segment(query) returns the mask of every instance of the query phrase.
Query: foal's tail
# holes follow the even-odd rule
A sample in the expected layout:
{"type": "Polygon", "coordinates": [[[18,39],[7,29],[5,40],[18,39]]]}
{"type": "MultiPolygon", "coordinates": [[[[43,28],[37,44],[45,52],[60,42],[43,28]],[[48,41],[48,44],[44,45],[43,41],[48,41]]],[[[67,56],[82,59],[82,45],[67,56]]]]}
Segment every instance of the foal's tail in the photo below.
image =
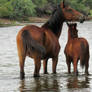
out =
{"type": "Polygon", "coordinates": [[[81,55],[80,64],[82,67],[83,69],[86,63],[87,65],[87,63],[89,60],[89,45],[87,43],[85,47],[84,43],[82,43],[81,46],[81,55]]]}
{"type": "Polygon", "coordinates": [[[29,54],[31,51],[37,51],[39,54],[44,55],[45,55],[46,51],[44,47],[39,43],[35,40],[33,39],[28,30],[24,30],[22,33],[22,38],[24,50],[25,54],[28,50],[29,54]]]}

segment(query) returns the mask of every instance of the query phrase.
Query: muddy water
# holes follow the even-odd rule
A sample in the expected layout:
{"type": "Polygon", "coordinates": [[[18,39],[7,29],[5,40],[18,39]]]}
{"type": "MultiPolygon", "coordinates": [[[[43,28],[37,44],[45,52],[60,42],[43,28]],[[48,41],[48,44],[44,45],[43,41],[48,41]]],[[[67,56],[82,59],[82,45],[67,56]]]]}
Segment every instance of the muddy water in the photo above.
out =
{"type": "MultiPolygon", "coordinates": [[[[21,81],[19,78],[19,68],[17,52],[16,43],[16,36],[18,32],[23,26],[19,26],[9,27],[0,28],[0,92],[92,92],[92,57],[92,22],[86,22],[82,24],[78,23],[79,34],[80,38],[81,36],[85,37],[88,41],[90,46],[90,58],[89,71],[90,75],[88,76],[87,77],[84,73],[84,69],[81,69],[80,66],[78,67],[79,71],[79,75],[80,76],[76,77],[72,74],[71,75],[67,74],[67,66],[66,66],[64,53],[63,53],[65,45],[67,41],[67,28],[66,24],[64,24],[62,34],[59,41],[60,41],[61,46],[61,50],[59,56],[59,60],[57,70],[57,74],[55,75],[51,74],[52,72],[52,63],[50,58],[48,65],[48,70],[49,74],[48,75],[44,75],[43,72],[43,66],[41,66],[41,70],[40,73],[41,77],[39,78],[33,78],[34,67],[34,63],[33,60],[27,57],[26,59],[25,66],[25,70],[26,76],[25,80],[21,81]]],[[[42,24],[34,24],[39,26],[42,24]]]]}

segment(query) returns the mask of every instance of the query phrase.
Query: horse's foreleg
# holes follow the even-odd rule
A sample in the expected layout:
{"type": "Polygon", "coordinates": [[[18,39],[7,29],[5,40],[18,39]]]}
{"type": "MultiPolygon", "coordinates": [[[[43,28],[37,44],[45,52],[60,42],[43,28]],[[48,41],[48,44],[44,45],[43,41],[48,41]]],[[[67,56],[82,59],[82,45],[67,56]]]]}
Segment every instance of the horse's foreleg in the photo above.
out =
{"type": "Polygon", "coordinates": [[[43,64],[44,74],[48,74],[47,69],[48,58],[47,60],[46,58],[43,62],[43,64]]]}
{"type": "Polygon", "coordinates": [[[34,73],[34,77],[39,77],[39,73],[41,65],[41,59],[34,59],[35,67],[34,73]]]}
{"type": "Polygon", "coordinates": [[[77,67],[77,62],[78,62],[77,58],[74,58],[73,61],[74,73],[77,77],[78,74],[77,67]]]}
{"type": "Polygon", "coordinates": [[[68,73],[70,74],[71,72],[71,63],[70,59],[66,58],[66,61],[68,69],[68,73]]]}
{"type": "Polygon", "coordinates": [[[53,74],[56,74],[56,69],[58,61],[58,57],[54,57],[56,58],[52,58],[52,62],[53,60],[52,64],[52,68],[53,74]]]}

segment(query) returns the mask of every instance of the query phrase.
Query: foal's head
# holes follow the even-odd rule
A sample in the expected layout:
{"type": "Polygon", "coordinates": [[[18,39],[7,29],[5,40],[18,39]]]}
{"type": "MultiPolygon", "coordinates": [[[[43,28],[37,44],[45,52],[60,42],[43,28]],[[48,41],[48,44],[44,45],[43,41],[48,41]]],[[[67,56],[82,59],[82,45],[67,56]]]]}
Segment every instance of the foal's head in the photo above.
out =
{"type": "Polygon", "coordinates": [[[77,23],[73,23],[71,24],[67,23],[68,27],[68,29],[69,33],[72,38],[78,38],[78,31],[76,27],[77,27],[77,23]]]}

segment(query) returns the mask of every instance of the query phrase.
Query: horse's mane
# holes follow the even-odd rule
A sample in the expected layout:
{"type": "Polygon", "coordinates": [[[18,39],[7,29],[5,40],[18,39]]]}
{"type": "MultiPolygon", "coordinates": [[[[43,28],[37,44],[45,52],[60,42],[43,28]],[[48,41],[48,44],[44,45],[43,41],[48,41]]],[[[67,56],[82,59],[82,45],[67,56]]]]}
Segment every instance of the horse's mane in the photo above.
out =
{"type": "Polygon", "coordinates": [[[55,34],[59,33],[57,32],[60,31],[61,25],[63,23],[64,19],[63,13],[61,8],[60,5],[57,5],[56,9],[52,12],[52,15],[50,19],[43,25],[42,26],[42,27],[52,30],[53,33],[55,34]]]}
{"type": "Polygon", "coordinates": [[[69,28],[70,32],[72,38],[78,38],[78,30],[76,29],[77,25],[77,23],[72,23],[74,24],[69,24],[69,28]],[[77,34],[74,34],[74,30],[76,33],[77,34]],[[74,29],[72,29],[73,26],[74,29]]]}

